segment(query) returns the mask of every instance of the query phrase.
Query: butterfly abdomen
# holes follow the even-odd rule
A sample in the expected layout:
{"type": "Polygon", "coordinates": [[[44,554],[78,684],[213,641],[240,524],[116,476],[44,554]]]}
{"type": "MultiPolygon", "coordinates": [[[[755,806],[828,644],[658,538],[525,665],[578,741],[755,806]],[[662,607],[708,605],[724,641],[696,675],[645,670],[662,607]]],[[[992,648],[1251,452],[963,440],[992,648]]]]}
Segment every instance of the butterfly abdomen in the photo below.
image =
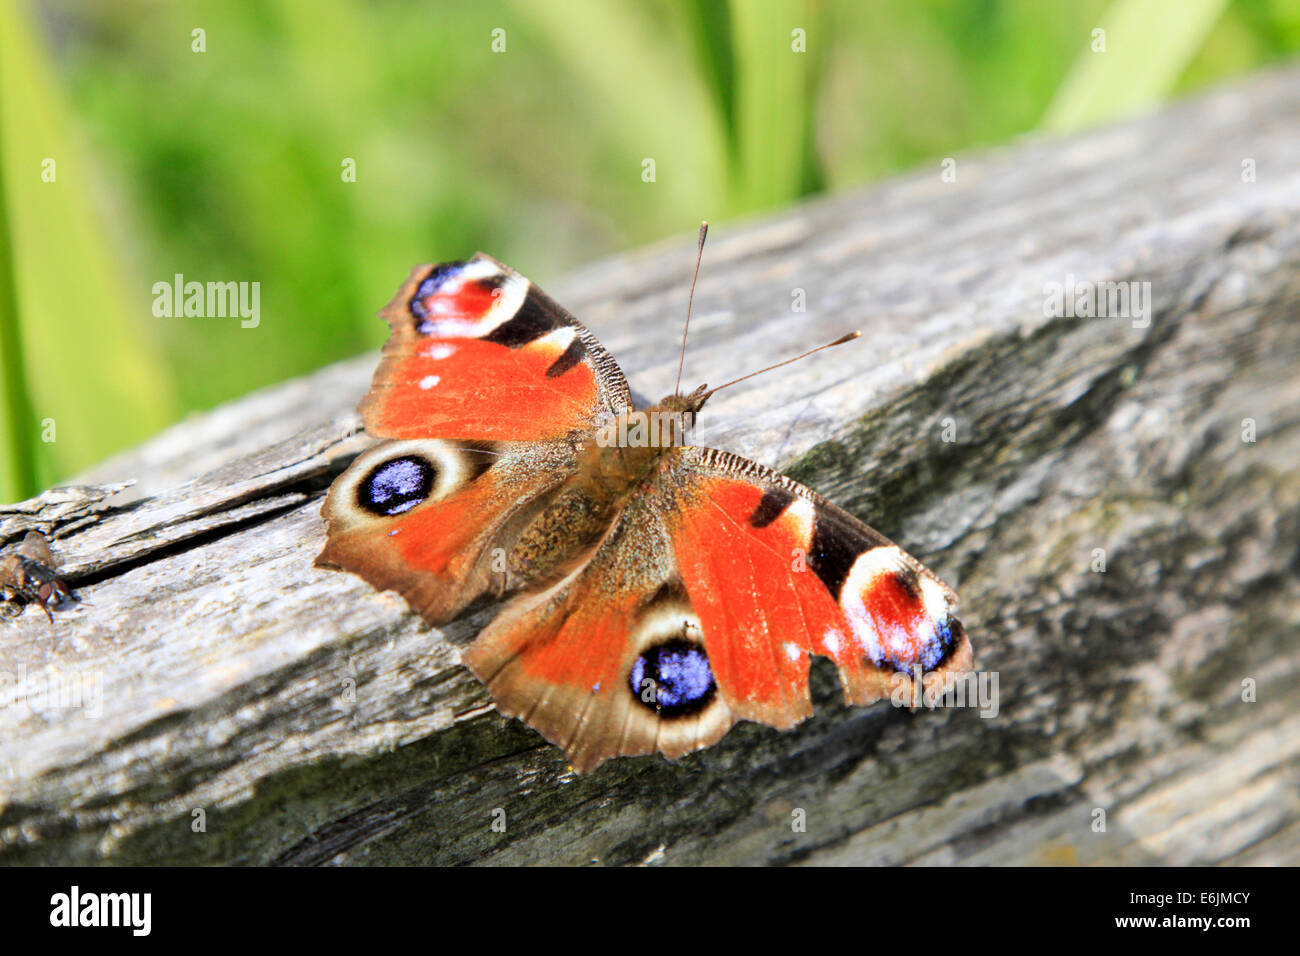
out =
{"type": "Polygon", "coordinates": [[[579,488],[567,488],[529,522],[511,549],[506,562],[511,573],[532,586],[555,578],[572,564],[608,527],[611,514],[611,502],[603,501],[579,488]]]}

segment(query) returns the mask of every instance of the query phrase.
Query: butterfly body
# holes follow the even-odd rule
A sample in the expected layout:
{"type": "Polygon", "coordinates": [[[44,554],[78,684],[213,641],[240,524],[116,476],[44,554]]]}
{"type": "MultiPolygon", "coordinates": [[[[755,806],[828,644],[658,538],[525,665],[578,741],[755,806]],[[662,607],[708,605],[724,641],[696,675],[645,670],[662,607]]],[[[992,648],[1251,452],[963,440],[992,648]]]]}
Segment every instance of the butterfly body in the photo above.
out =
{"type": "Polygon", "coordinates": [[[503,713],[520,717],[565,750],[576,769],[589,770],[612,756],[655,752],[674,758],[717,741],[738,718],[787,728],[810,715],[809,655],[833,659],[850,703],[868,703],[923,675],[949,677],[972,667],[969,641],[950,609],[956,595],[905,552],[820,496],[777,472],[728,453],[688,444],[694,419],[709,394],[702,388],[636,411],[621,370],[590,332],[527,280],[482,253],[466,262],[416,268],[383,314],[394,330],[362,410],[369,432],[390,440],[367,451],[335,482],[324,506],[329,539],[317,563],[356,572],[378,588],[396,590],[431,623],[444,623],[484,596],[511,600],[461,657],[487,686],[503,713]]]}

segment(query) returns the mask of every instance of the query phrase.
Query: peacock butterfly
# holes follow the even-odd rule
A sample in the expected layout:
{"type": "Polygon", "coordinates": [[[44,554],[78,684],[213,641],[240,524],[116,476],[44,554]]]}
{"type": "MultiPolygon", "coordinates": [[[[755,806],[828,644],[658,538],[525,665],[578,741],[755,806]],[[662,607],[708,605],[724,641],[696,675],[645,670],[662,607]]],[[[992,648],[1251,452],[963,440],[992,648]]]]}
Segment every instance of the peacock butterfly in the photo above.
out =
{"type": "Polygon", "coordinates": [[[616,756],[660,752],[673,759],[717,742],[739,718],[787,729],[810,716],[809,654],[833,660],[850,704],[870,704],[920,677],[948,679],[973,667],[972,647],[952,609],[956,595],[913,557],[848,513],[783,474],[724,451],[685,444],[694,416],[716,389],[671,394],[649,409],[636,411],[621,369],[588,329],[526,278],[481,252],[469,260],[416,267],[382,313],[393,329],[361,411],[368,433],[387,440],[360,455],[333,484],[323,506],[328,542],[315,563],[356,573],[378,589],[396,590],[433,625],[449,621],[479,598],[512,597],[462,655],[463,662],[488,688],[502,713],[519,717],[565,751],[574,769],[585,772],[616,756]]]}

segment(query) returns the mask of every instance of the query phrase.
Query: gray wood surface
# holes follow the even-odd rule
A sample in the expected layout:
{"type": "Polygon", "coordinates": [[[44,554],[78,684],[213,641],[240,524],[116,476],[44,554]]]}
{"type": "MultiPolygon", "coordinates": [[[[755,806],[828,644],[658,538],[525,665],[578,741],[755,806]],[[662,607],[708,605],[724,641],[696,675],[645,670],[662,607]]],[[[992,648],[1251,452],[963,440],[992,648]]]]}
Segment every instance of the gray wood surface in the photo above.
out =
{"type": "MultiPolygon", "coordinates": [[[[980,669],[998,676],[998,710],[845,708],[828,667],[814,667],[815,717],[788,734],[742,723],[715,748],[678,762],[625,758],[578,777],[542,738],[499,715],[456,656],[494,611],[484,607],[441,631],[424,626],[397,597],[311,564],[324,539],[318,504],[328,483],[366,443],[354,412],[378,357],[368,354],[191,419],[83,477],[86,484],[136,480],[112,496],[61,492],[0,512],[0,543],[14,544],[29,527],[48,532],[85,604],[48,622],[32,607],[0,631],[0,862],[9,863],[1061,863],[1300,863],[1300,850],[1300,192],[1300,69],[1268,73],[1116,128],[956,158],[956,182],[943,182],[938,159],[909,177],[748,222],[715,224],[701,274],[686,379],[718,382],[858,327],[863,340],[717,395],[701,418],[697,439],[785,469],[902,543],[958,589],[980,669]],[[1046,287],[1076,280],[1150,282],[1151,321],[1049,316],[1046,287]],[[791,311],[796,289],[805,290],[807,312],[791,311]]],[[[694,246],[693,223],[676,240],[555,278],[532,276],[589,324],[648,398],[670,391],[694,246]]],[[[394,288],[412,263],[393,263],[394,288]]]]}

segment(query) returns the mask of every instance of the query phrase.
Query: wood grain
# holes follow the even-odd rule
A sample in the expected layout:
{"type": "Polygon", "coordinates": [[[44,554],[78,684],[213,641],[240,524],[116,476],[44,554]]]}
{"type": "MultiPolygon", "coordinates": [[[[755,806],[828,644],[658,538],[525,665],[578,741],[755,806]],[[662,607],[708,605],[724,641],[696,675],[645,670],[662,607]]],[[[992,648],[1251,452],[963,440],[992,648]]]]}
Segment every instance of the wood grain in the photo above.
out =
{"type": "MultiPolygon", "coordinates": [[[[378,356],[363,356],[189,420],[83,477],[83,485],[136,480],[114,494],[57,492],[0,513],[0,540],[11,545],[30,527],[49,534],[85,604],[48,622],[33,608],[0,630],[0,862],[9,863],[1208,863],[1300,863],[1300,308],[1300,69],[1276,71],[1118,127],[956,159],[956,182],[943,182],[937,161],[909,177],[746,223],[715,225],[700,278],[686,378],[719,382],[859,327],[864,339],[716,396],[696,437],[789,471],[906,546],[958,589],[980,668],[999,680],[996,717],[971,709],[845,708],[829,668],[814,667],[815,717],[788,734],[744,723],[715,748],[672,765],[658,757],[620,760],[580,777],[537,735],[499,715],[456,656],[494,611],[485,606],[440,631],[422,625],[395,596],[311,565],[324,540],[318,505],[328,483],[366,443],[354,411],[378,356]],[[1150,283],[1151,321],[1050,316],[1046,289],[1075,280],[1150,283]]],[[[677,240],[541,283],[592,327],[648,398],[670,391],[695,243],[690,223],[677,240]]],[[[394,288],[412,263],[393,263],[394,288]]]]}

